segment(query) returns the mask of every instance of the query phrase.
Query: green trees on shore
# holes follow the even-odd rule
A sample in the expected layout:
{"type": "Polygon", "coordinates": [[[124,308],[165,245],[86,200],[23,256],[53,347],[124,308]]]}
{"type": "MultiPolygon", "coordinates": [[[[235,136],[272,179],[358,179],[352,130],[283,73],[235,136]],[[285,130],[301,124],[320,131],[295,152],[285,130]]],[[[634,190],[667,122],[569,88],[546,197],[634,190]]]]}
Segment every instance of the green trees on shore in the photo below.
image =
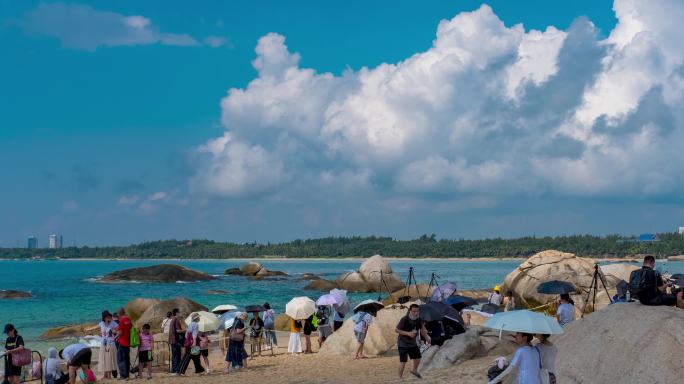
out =
{"type": "Polygon", "coordinates": [[[662,257],[684,254],[684,236],[676,233],[658,234],[659,242],[637,242],[635,237],[626,238],[615,235],[602,237],[587,235],[552,237],[525,237],[514,239],[503,239],[499,238],[478,240],[452,239],[437,239],[435,235],[425,235],[413,240],[398,240],[388,237],[335,237],[301,240],[275,244],[246,243],[242,244],[217,242],[208,240],[162,240],[126,246],[88,247],[72,247],[50,249],[0,248],[0,258],[30,258],[34,257],[51,258],[168,258],[191,259],[215,258],[220,259],[276,256],[297,258],[318,257],[366,257],[376,254],[398,257],[470,257],[474,258],[493,257],[526,257],[543,250],[554,249],[586,256],[603,258],[614,257],[618,258],[647,253],[662,257]]]}

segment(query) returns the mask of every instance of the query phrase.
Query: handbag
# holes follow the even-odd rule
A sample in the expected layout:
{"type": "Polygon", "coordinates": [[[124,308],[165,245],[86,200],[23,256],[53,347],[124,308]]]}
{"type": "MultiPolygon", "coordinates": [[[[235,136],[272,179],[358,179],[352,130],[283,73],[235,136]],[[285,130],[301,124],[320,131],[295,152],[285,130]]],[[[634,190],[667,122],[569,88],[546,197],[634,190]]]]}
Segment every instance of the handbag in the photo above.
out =
{"type": "Polygon", "coordinates": [[[20,367],[31,364],[32,360],[32,351],[28,349],[24,348],[22,350],[12,353],[12,365],[20,367]]]}
{"type": "Polygon", "coordinates": [[[230,341],[235,341],[240,342],[244,341],[244,337],[245,337],[244,333],[237,333],[236,328],[237,327],[233,327],[231,330],[230,335],[230,341]]]}
{"type": "Polygon", "coordinates": [[[193,346],[190,350],[190,354],[193,355],[199,355],[200,353],[200,347],[198,346],[193,346]]]}
{"type": "Polygon", "coordinates": [[[185,348],[189,348],[193,346],[193,342],[192,333],[188,332],[187,332],[184,337],[184,344],[183,344],[185,348]]]}

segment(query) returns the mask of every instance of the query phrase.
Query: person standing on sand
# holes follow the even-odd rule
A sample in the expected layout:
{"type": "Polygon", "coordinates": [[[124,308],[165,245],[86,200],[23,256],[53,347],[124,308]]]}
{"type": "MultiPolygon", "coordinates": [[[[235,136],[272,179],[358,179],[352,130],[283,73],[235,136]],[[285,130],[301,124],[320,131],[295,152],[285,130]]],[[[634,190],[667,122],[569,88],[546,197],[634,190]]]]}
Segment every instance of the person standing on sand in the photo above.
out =
{"type": "Polygon", "coordinates": [[[272,348],[277,349],[278,348],[277,343],[278,345],[275,329],[275,314],[269,303],[264,303],[263,308],[265,309],[264,316],[264,327],[266,343],[266,349],[268,350],[272,348]]]}
{"type": "Polygon", "coordinates": [[[258,312],[253,312],[253,317],[250,321],[249,325],[251,329],[250,332],[250,336],[252,348],[252,355],[254,354],[255,346],[258,353],[261,357],[261,344],[262,336],[264,325],[264,321],[260,317],[258,312]]]}
{"type": "Polygon", "coordinates": [[[117,312],[119,316],[119,321],[117,329],[116,345],[117,349],[117,363],[119,370],[119,375],[121,380],[125,380],[129,378],[130,370],[130,331],[132,327],[132,321],[125,314],[124,308],[120,308],[117,312]]]}
{"type": "Polygon", "coordinates": [[[144,324],[141,332],[139,336],[140,342],[138,353],[139,368],[138,369],[138,377],[142,379],[145,366],[148,372],[147,379],[152,379],[152,366],[154,351],[154,340],[153,336],[150,332],[150,328],[151,328],[149,324],[144,324]]]}
{"type": "Polygon", "coordinates": [[[548,340],[549,335],[545,334],[537,334],[535,336],[538,341],[534,346],[540,353],[542,365],[541,366],[541,380],[542,384],[556,384],[555,369],[555,365],[557,352],[558,348],[548,340]]]}
{"type": "Polygon", "coordinates": [[[169,327],[168,341],[171,351],[171,376],[176,376],[180,373],[181,353],[181,348],[183,340],[183,333],[179,318],[179,309],[175,307],[172,311],[172,315],[169,327]]]}
{"type": "Polygon", "coordinates": [[[241,312],[236,317],[233,325],[230,330],[228,351],[226,357],[227,366],[226,369],[226,373],[229,373],[231,368],[236,370],[241,369],[246,369],[246,362],[248,355],[246,352],[244,344],[246,327],[245,322],[247,319],[247,313],[241,312]]]}
{"type": "Polygon", "coordinates": [[[297,354],[302,352],[301,342],[301,338],[300,334],[302,326],[301,321],[292,319],[290,319],[290,333],[288,345],[288,353],[297,354]]]}
{"type": "Polygon", "coordinates": [[[307,354],[312,354],[311,335],[314,330],[313,319],[313,313],[309,318],[305,319],[303,323],[303,332],[305,340],[305,345],[306,347],[304,353],[307,354]]]}
{"type": "Polygon", "coordinates": [[[343,326],[343,325],[345,314],[341,313],[337,311],[334,311],[333,320],[333,332],[335,332],[343,326]]]}
{"type": "Polygon", "coordinates": [[[100,374],[106,379],[112,379],[112,371],[117,370],[117,365],[116,354],[117,354],[114,335],[117,327],[117,324],[113,322],[112,314],[106,310],[102,312],[102,320],[99,324],[102,343],[99,349],[97,369],[100,374]]]}
{"type": "Polygon", "coordinates": [[[424,324],[419,314],[419,305],[415,304],[411,304],[408,312],[399,322],[395,331],[398,335],[398,339],[397,343],[400,361],[399,372],[399,378],[402,378],[405,366],[409,358],[413,361],[413,369],[409,372],[418,378],[423,378],[418,372],[418,368],[421,358],[421,353],[418,345],[417,338],[419,334],[423,337],[427,345],[431,345],[431,341],[424,324]]]}
{"type": "Polygon", "coordinates": [[[13,365],[12,362],[12,354],[19,352],[24,349],[24,341],[13,324],[6,324],[4,328],[4,332],[7,336],[5,344],[5,351],[0,356],[5,358],[5,378],[11,384],[19,384],[22,371],[22,367],[13,365]]]}
{"type": "Polygon", "coordinates": [[[190,361],[192,361],[195,369],[195,374],[200,375],[204,373],[205,371],[201,364],[199,344],[199,326],[200,316],[196,312],[191,315],[191,321],[187,328],[185,335],[185,340],[184,344],[185,348],[185,353],[180,365],[179,375],[184,375],[189,365],[190,361]]]}
{"type": "Polygon", "coordinates": [[[366,358],[364,354],[364,345],[369,326],[370,326],[373,320],[372,316],[368,313],[364,312],[357,312],[352,319],[354,322],[354,332],[358,347],[355,355],[355,359],[359,359],[366,358]]]}
{"type": "Polygon", "coordinates": [[[320,349],[325,341],[332,333],[332,326],[329,319],[331,306],[318,306],[318,310],[316,315],[318,319],[319,348],[320,349]]]}
{"type": "Polygon", "coordinates": [[[210,344],[209,335],[205,332],[200,332],[199,337],[200,356],[201,356],[205,364],[207,374],[211,373],[209,361],[208,357],[209,355],[209,350],[210,344]]]}
{"type": "Polygon", "coordinates": [[[516,368],[518,369],[518,384],[541,384],[541,367],[542,365],[541,354],[539,350],[531,346],[530,343],[534,337],[530,334],[517,332],[516,335],[516,342],[521,346],[516,350],[515,354],[508,367],[495,378],[487,384],[494,384],[499,383],[516,368]]]}

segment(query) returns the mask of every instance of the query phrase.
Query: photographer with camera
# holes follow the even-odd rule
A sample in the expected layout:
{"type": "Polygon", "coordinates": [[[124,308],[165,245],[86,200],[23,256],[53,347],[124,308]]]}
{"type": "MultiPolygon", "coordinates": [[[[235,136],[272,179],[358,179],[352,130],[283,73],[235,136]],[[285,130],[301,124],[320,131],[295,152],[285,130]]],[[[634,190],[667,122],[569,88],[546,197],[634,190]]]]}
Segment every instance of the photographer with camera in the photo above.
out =
{"type": "Polygon", "coordinates": [[[629,290],[631,295],[637,297],[640,302],[644,305],[655,306],[676,306],[684,309],[684,300],[682,291],[678,291],[676,295],[667,293],[667,288],[672,286],[672,282],[665,282],[660,273],[655,268],[655,258],[651,254],[644,257],[642,269],[633,271],[630,275],[629,290]]]}

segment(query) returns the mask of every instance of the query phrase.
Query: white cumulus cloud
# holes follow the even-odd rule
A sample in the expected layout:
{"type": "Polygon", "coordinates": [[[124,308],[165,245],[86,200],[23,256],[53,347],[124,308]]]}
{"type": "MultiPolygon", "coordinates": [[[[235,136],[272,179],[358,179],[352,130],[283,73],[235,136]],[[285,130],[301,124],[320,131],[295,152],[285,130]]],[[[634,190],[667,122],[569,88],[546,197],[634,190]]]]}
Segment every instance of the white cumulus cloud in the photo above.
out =
{"type": "Polygon", "coordinates": [[[684,187],[681,165],[684,161],[684,53],[680,41],[684,31],[684,3],[674,0],[615,0],[614,8],[619,22],[608,38],[600,41],[593,23],[581,17],[565,31],[550,26],[543,31],[525,30],[523,25],[506,26],[487,5],[440,22],[431,48],[400,61],[344,73],[340,76],[300,67],[300,55],[289,51],[284,36],[271,33],[259,39],[253,64],[259,75],[244,88],[232,88],[221,102],[224,134],[200,147],[198,169],[190,184],[195,192],[232,198],[268,194],[304,199],[321,191],[342,191],[350,185],[377,203],[409,207],[423,207],[417,201],[436,199],[435,211],[461,211],[466,204],[479,208],[492,208],[497,197],[508,195],[619,196],[670,195],[684,187]]]}

